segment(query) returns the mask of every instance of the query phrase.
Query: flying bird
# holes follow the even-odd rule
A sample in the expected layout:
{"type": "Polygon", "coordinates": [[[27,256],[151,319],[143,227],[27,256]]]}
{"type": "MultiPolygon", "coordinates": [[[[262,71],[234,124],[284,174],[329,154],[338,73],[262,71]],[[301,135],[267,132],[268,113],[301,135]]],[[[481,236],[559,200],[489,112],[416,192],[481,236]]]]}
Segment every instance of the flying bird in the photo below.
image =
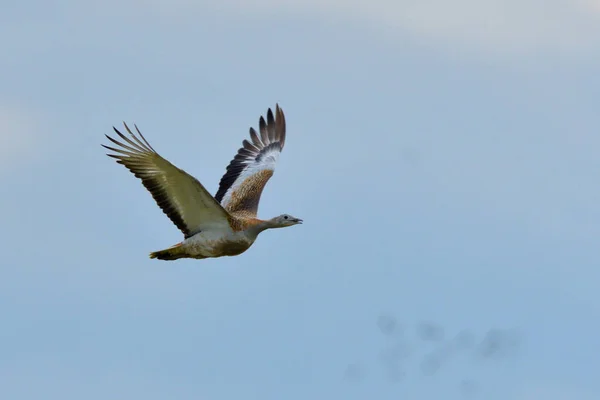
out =
{"type": "Polygon", "coordinates": [[[162,260],[174,260],[184,258],[200,259],[239,255],[247,250],[255,241],[260,233],[267,229],[287,227],[302,223],[301,219],[285,214],[266,220],[257,218],[258,206],[263,189],[274,172],[280,154],[285,144],[286,128],[284,113],[276,104],[275,116],[269,107],[265,119],[262,115],[259,120],[259,133],[252,127],[249,131],[251,141],[243,139],[242,146],[228,166],[220,182],[217,194],[213,197],[197,179],[172,164],[156,152],[134,124],[137,135],[123,122],[129,137],[113,127],[121,141],[105,135],[118,148],[101,145],[116,154],[107,154],[132,172],[142,183],[151,194],[158,205],[184,235],[184,241],[166,249],[150,253],[150,258],[162,260]]]}

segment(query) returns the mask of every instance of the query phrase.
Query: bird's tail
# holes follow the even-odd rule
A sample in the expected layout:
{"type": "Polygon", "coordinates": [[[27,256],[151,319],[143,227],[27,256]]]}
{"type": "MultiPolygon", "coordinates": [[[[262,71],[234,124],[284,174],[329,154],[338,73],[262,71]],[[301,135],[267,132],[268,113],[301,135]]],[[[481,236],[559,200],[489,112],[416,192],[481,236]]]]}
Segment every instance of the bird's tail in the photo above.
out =
{"type": "Polygon", "coordinates": [[[180,258],[185,258],[186,256],[185,252],[182,246],[182,243],[179,243],[167,249],[149,253],[150,258],[153,259],[155,258],[161,260],[176,260],[180,258]]]}

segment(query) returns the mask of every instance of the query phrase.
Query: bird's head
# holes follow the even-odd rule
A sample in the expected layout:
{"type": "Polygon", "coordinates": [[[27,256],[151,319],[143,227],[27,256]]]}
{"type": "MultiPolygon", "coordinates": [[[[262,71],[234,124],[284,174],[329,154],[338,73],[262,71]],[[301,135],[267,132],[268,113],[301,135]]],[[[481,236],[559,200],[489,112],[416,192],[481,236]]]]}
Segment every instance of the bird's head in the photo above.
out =
{"type": "Polygon", "coordinates": [[[276,217],[272,219],[271,220],[273,227],[286,227],[298,224],[302,224],[302,219],[297,218],[287,214],[283,214],[281,215],[276,217]]]}

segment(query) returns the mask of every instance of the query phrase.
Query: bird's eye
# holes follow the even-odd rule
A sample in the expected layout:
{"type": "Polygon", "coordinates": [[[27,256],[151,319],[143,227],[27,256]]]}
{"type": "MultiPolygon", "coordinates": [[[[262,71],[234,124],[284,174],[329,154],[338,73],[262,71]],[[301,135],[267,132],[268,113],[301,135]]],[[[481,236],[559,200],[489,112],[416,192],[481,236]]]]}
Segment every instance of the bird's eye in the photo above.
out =
{"type": "Polygon", "coordinates": [[[287,221],[288,217],[289,216],[284,216],[284,220],[285,218],[287,221]]]}

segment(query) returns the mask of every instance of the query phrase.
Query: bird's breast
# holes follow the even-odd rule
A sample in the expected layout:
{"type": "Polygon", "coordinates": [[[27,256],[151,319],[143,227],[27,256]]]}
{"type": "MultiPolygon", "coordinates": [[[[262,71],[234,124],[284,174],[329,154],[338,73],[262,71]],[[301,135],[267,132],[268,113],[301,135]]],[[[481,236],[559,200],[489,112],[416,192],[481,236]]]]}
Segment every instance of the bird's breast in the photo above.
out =
{"type": "Polygon", "coordinates": [[[208,232],[204,231],[197,234],[186,240],[184,244],[187,247],[190,254],[197,254],[206,257],[235,256],[242,253],[248,249],[254,242],[241,232],[237,233],[223,232],[208,232]]]}

